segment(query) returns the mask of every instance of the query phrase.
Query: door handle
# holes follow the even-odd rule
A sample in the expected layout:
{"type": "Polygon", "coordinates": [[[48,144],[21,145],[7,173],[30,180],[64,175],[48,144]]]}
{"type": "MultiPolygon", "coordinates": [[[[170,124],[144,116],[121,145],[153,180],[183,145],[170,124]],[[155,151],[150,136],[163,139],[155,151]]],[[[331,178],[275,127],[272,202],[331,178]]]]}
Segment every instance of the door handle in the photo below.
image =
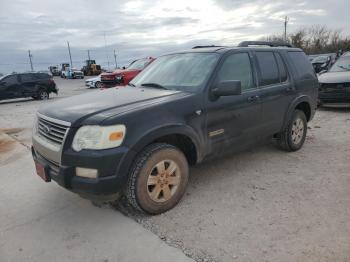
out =
{"type": "Polygon", "coordinates": [[[248,102],[254,102],[259,100],[261,98],[257,95],[249,97],[248,97],[247,101],[248,99],[248,102]]]}

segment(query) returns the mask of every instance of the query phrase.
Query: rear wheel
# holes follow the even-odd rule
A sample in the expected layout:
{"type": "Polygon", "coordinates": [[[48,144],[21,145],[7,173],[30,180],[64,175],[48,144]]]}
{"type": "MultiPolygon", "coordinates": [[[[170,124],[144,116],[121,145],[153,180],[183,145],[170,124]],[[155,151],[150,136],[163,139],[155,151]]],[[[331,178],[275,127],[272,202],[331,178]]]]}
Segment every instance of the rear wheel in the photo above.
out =
{"type": "Polygon", "coordinates": [[[305,141],[307,132],[307,120],[305,115],[303,111],[299,110],[295,110],[290,121],[289,122],[287,126],[279,135],[279,144],[282,149],[290,152],[299,150],[303,145],[305,141]]]}
{"type": "Polygon", "coordinates": [[[188,164],[184,155],[180,150],[173,146],[159,143],[160,144],[153,144],[144,149],[134,163],[129,178],[126,190],[126,195],[129,202],[136,209],[151,214],[160,214],[174,207],[180,200],[185,192],[188,180],[188,164]]]}
{"type": "Polygon", "coordinates": [[[49,98],[49,94],[48,92],[44,90],[40,90],[38,96],[36,97],[40,100],[48,100],[49,98]]]}

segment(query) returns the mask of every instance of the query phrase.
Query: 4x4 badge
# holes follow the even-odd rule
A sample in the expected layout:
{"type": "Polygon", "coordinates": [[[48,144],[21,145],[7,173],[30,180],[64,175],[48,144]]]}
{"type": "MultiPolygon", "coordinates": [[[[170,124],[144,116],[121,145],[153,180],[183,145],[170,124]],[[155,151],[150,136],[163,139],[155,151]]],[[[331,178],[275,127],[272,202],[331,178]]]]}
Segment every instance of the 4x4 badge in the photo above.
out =
{"type": "Polygon", "coordinates": [[[224,133],[224,129],[218,129],[220,130],[216,130],[209,133],[209,137],[211,137],[219,135],[224,133]]]}

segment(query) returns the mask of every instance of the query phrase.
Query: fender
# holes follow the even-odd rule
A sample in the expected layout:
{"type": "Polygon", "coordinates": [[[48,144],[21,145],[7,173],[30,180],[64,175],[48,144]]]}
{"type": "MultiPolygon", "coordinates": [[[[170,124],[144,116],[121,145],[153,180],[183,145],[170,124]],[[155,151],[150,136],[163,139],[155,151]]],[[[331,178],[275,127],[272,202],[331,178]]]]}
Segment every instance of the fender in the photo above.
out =
{"type": "Polygon", "coordinates": [[[138,140],[131,148],[132,151],[137,152],[141,151],[143,148],[155,140],[164,136],[171,135],[183,135],[188,137],[192,142],[195,146],[197,153],[198,160],[202,159],[202,153],[200,141],[197,134],[196,133],[193,129],[193,128],[187,125],[183,124],[170,124],[168,125],[159,127],[159,126],[154,128],[150,130],[141,137],[138,140]]]}
{"type": "Polygon", "coordinates": [[[138,141],[129,148],[128,153],[124,157],[117,169],[117,173],[119,177],[122,181],[126,182],[129,172],[135,158],[144,147],[151,143],[155,140],[161,137],[168,135],[184,135],[191,139],[196,148],[197,154],[197,162],[201,161],[203,157],[203,153],[201,149],[200,143],[194,130],[189,126],[182,124],[170,124],[168,125],[159,127],[159,126],[152,129],[148,132],[138,139],[138,141]]]}
{"type": "Polygon", "coordinates": [[[297,105],[303,102],[307,102],[312,110],[312,105],[311,101],[309,97],[305,95],[301,95],[293,100],[290,104],[287,111],[286,112],[284,119],[284,121],[283,125],[282,130],[285,129],[288,124],[297,105]]]}

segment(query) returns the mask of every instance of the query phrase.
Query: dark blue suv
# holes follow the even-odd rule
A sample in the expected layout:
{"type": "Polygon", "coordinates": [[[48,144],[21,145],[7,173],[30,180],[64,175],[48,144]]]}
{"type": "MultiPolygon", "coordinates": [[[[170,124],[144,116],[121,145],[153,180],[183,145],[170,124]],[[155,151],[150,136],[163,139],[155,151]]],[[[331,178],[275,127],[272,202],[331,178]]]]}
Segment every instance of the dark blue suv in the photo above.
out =
{"type": "Polygon", "coordinates": [[[33,146],[32,151],[38,174],[46,181],[53,180],[65,188],[91,198],[102,197],[106,199],[114,199],[120,193],[125,195],[133,207],[146,213],[157,214],[168,210],[176,205],[185,192],[189,174],[189,166],[223,153],[241,150],[264,142],[274,137],[285,151],[295,151],[300,149],[304,143],[307,131],[307,122],[313,118],[317,104],[318,88],[318,80],[311,64],[303,51],[283,43],[257,42],[245,42],[236,47],[200,47],[159,57],[126,86],[93,92],[60,100],[39,109],[33,135],[33,146]]]}

